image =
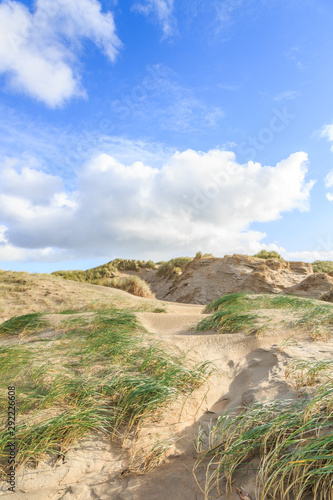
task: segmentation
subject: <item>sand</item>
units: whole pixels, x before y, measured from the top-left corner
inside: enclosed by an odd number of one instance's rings
[[[220,335],[213,332],[195,333],[192,328],[203,316],[201,305],[159,302],[130,296],[124,292],[44,277],[36,281],[34,290],[24,296],[25,311],[32,311],[39,307],[53,309],[52,322],[55,327],[60,316],[56,313],[57,307],[70,307],[78,301],[82,305],[101,300],[144,309],[136,313],[142,324],[161,341],[177,352],[184,351],[195,361],[210,360],[219,370],[206,385],[192,395],[183,408],[176,404],[166,412],[159,422],[145,426],[138,439],[128,439],[122,447],[101,435],[91,436],[72,446],[64,463],[60,462],[54,465],[44,461],[35,469],[25,467],[17,475],[17,492],[8,494],[3,483],[0,489],[0,496],[10,497],[14,500],[87,500],[91,499],[116,500],[203,500],[204,470],[198,470],[199,486],[191,472],[197,456],[192,443],[200,425],[206,426],[215,422],[224,411],[241,405],[246,406],[256,401],[270,401],[278,398],[297,399],[297,393],[285,380],[285,368],[291,359],[333,359],[333,342],[312,342],[307,332],[298,336],[297,344],[286,348],[281,353],[281,342],[291,335],[288,320],[283,311],[262,311],[263,315],[271,314],[272,323],[269,330],[259,337],[240,334]],[[136,450],[139,457],[156,439],[175,438],[175,443],[169,450],[164,463],[146,475],[136,475],[123,473],[130,458]],[[213,493],[210,498],[217,500],[235,500],[240,498],[235,489],[242,487],[255,500],[255,471],[246,470],[236,475],[232,491],[229,495]],[[50,291],[47,298],[48,302],[41,304],[34,299],[41,296],[41,285]],[[158,306],[166,308],[168,313],[153,313],[150,308]],[[7,310],[3,310],[3,318],[10,314]],[[8,300],[11,310],[15,307]],[[57,304],[55,297],[63,302]]]

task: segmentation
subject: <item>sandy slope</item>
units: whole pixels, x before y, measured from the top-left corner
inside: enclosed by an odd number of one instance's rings
[[[92,310],[103,305],[109,307],[113,306],[117,307],[142,308],[146,310],[152,310],[156,307],[164,307],[164,303],[151,299],[145,299],[131,295],[123,291],[106,287],[66,280],[51,275],[8,272],[0,271],[0,323],[16,315],[26,314],[32,312],[58,312],[68,309],[90,308]]]
[[[193,439],[200,423],[205,426],[214,421],[228,408],[232,408],[241,404],[245,406],[257,401],[266,401],[278,398],[296,398],[298,394],[286,384],[284,372],[286,365],[292,358],[313,359],[331,359],[333,354],[333,342],[312,342],[305,334],[298,344],[280,352],[278,348],[282,340],[291,335],[287,322],[280,324],[282,319],[287,319],[284,312],[264,311],[265,315],[272,314],[271,329],[260,338],[241,334],[219,335],[213,332],[197,333],[190,328],[202,318],[202,306],[168,303],[168,313],[138,312],[138,316],[143,325],[173,349],[185,351],[195,360],[201,361],[208,360],[214,362],[219,371],[210,381],[210,386],[203,387],[188,399],[184,408],[176,405],[168,410],[160,422],[145,427],[142,431],[138,442],[128,440],[122,449],[101,435],[82,441],[72,448],[65,463],[59,463],[55,466],[43,462],[37,470],[25,468],[18,476],[17,493],[9,496],[14,500],[87,500],[91,499],[116,500],[202,500],[204,496],[194,478],[192,471],[196,456],[193,446]],[[175,445],[170,449],[165,463],[144,476],[121,475],[134,447],[140,455],[155,439],[177,438]],[[140,304],[151,305],[152,301],[137,298],[109,289],[101,291],[93,287],[99,300],[117,300],[131,306]],[[89,286],[63,281],[56,284],[64,300],[67,293],[77,294],[81,291],[80,303],[94,299]],[[239,499],[235,488],[242,486],[248,490],[254,500],[255,473],[250,470],[237,474],[232,493],[228,495],[229,500]],[[198,480],[203,487],[204,471],[198,470]],[[210,498],[226,500],[225,494],[216,495]],[[0,496],[9,497],[2,486]],[[52,286],[45,278],[44,286]],[[153,304],[161,307],[161,303],[153,300]]]

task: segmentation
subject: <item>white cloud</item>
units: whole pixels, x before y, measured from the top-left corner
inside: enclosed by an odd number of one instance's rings
[[[133,9],[145,15],[154,14],[159,22],[162,26],[163,32],[165,36],[169,36],[173,34],[175,29],[175,22],[173,16],[174,0],[144,0],[140,3],[134,3]]]
[[[322,138],[326,138],[331,142],[333,142],[333,124],[329,124],[331,125],[326,125],[321,132],[320,135]],[[333,147],[332,148],[333,150]]]
[[[333,171],[332,171],[328,173],[325,179],[325,186],[328,188],[333,186]]]
[[[165,258],[177,254],[194,254],[197,250],[210,251],[217,255],[233,252],[254,253],[263,246],[259,243],[265,234],[248,229],[252,221],[266,222],[278,219],[282,213],[296,209],[307,210],[312,182],[305,182],[307,158],[306,153],[296,153],[272,167],[251,162],[241,165],[236,162],[234,153],[218,150],[204,152],[188,151],[174,153],[159,169],[138,161],[128,166],[117,161],[111,155],[101,154],[89,160],[78,174],[78,186],[73,192],[65,193],[59,178],[21,167],[16,163],[7,163],[3,175],[11,189],[4,192],[2,179],[0,179],[0,221],[7,227],[6,236],[7,244],[14,248],[40,251],[46,248],[52,248],[79,258],[105,256],[113,254]],[[49,203],[39,197],[38,190],[48,192]],[[24,180],[29,183],[29,189],[23,190]]]
[[[17,159],[5,158],[1,165],[1,171],[0,175],[1,185],[1,191],[10,197],[12,196],[31,201],[35,204],[42,205],[47,205],[51,197],[57,192],[61,192],[63,188],[63,184],[60,178],[47,174],[28,165],[21,166]]]
[[[12,0],[0,4],[0,73],[6,73],[9,87],[15,91],[22,92],[45,103],[52,108],[62,105],[65,101],[74,96],[85,96],[85,92],[80,83],[80,78],[75,68],[76,59],[75,55],[79,48],[79,43],[82,38],[91,39],[107,56],[111,61],[115,60],[120,44],[119,40],[116,34],[113,16],[110,12],[106,13],[101,13],[101,4],[96,0],[37,0],[34,12],[30,12],[23,4]]]
[[[317,250],[309,251],[289,252],[283,249],[280,249],[280,253],[282,257],[286,260],[298,261],[305,262],[313,262],[317,260],[333,260],[333,251],[321,251]]]

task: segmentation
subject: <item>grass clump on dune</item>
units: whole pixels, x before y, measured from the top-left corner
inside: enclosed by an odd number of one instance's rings
[[[197,325],[196,329],[200,331],[215,330],[221,333],[234,333],[240,331],[247,333],[254,331],[259,331],[256,328],[256,321],[259,317],[255,313],[261,310],[280,309],[284,309],[294,315],[292,326],[298,328],[310,328],[314,329],[323,328],[330,332],[333,328],[333,309],[329,304],[325,305],[315,300],[287,295],[254,295],[243,293],[235,293],[226,295],[213,301],[205,307],[204,313],[212,313],[210,317],[205,318]]]
[[[151,290],[149,284],[143,280],[136,276],[130,276],[126,277],[116,277],[111,279],[106,285],[115,288],[120,289],[134,295],[147,298],[155,298],[155,296]]]
[[[193,261],[193,258],[187,257],[181,257],[175,258],[170,260],[166,262],[161,263],[157,271],[156,275],[162,277],[171,278],[179,275],[183,273],[186,268],[189,264],[189,263]]]
[[[238,414],[226,413],[218,419],[217,424],[207,432],[201,429],[197,439],[197,451],[201,454],[196,466],[204,463],[207,469],[205,491],[205,499],[210,498],[210,492],[216,488],[220,495],[222,487],[230,490],[236,472],[240,472],[244,468],[257,469],[257,500],[265,500],[269,498],[280,500],[301,500],[307,498],[315,500],[327,500],[332,498],[333,476],[333,381],[329,380],[318,388],[312,397],[298,401],[279,400],[262,404],[257,403],[247,409],[239,409]]]
[[[42,313],[32,313],[12,318],[6,321],[0,325],[0,334],[12,334],[27,333],[31,333],[48,326],[48,322],[43,317]]]
[[[206,259],[214,258],[213,254],[208,253],[202,254],[202,252],[200,251],[198,252],[197,252],[195,256],[195,260]]]
[[[317,260],[312,263],[313,271],[316,273],[333,273],[333,261],[323,261]]]
[[[206,306],[203,313],[209,313],[225,309],[227,308],[236,311],[247,311],[261,309],[279,309],[284,308],[292,310],[313,308],[313,302],[310,300],[288,295],[253,295],[245,293],[234,293],[225,295],[215,300]]]
[[[253,256],[253,257],[263,259],[276,259],[283,260],[283,259],[279,253],[275,251],[273,251],[261,250],[260,252],[254,255]]]
[[[255,322],[259,315],[251,314],[237,314],[233,312],[227,311],[219,311],[215,313],[209,317],[204,319],[200,321],[196,328],[197,331],[203,331],[214,330],[220,333],[235,333],[239,332],[248,333],[248,334],[258,330],[256,326]]]
[[[137,431],[146,420],[158,418],[167,406],[179,398],[185,398],[206,380],[211,370],[208,363],[194,364],[182,356],[174,355],[162,348],[158,342],[140,326],[134,314],[125,310],[112,309],[94,314],[91,323],[74,325],[59,339],[46,342],[4,347],[0,348],[0,410],[4,420],[8,404],[6,391],[8,386],[15,385],[19,411],[16,428],[17,458],[18,466],[30,460],[37,462],[47,453],[52,453],[55,459],[66,451],[71,443],[91,432],[100,432],[112,436],[125,436],[131,429]],[[0,470],[6,472],[7,448],[10,437],[2,426],[0,432]]]
[[[304,387],[311,387],[324,381],[333,380],[333,361],[322,361],[304,360],[296,359],[289,363],[285,373],[286,379],[295,389],[299,390]]]

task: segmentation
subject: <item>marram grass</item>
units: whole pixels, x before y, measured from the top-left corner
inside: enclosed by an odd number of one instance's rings
[[[255,314],[261,310],[277,309],[281,309],[294,314],[294,319],[291,327],[298,329],[307,329],[313,332],[313,338],[314,340],[326,337],[333,332],[333,308],[331,304],[322,302],[314,299],[302,298],[289,295],[279,295],[235,293],[225,295],[213,301],[205,307],[204,312],[211,315],[200,321],[195,330],[201,331],[214,330],[220,333],[256,333],[265,329],[266,325],[261,325],[258,329],[257,320],[261,317]]]
[[[196,442],[197,450],[200,454],[196,467],[205,463],[207,472],[204,491],[205,499],[209,499],[212,490],[217,489],[220,494],[230,489],[236,473],[247,467],[257,470],[256,500],[302,500],[310,498],[314,500],[333,500],[333,381],[331,379],[317,388],[313,396],[299,401],[279,400],[268,403],[256,403],[251,408],[239,409],[238,413],[226,413],[218,419],[217,424],[208,430],[200,429]]]
[[[124,436],[131,430],[138,430],[146,421],[158,418],[165,408],[177,399],[186,398],[194,390],[206,381],[212,371],[209,363],[194,364],[184,357],[170,353],[157,342],[155,338],[143,329],[132,312],[121,310],[112,309],[94,315],[91,323],[83,322],[69,324],[61,339],[43,343],[29,343],[19,346],[0,347],[0,413],[5,417],[7,409],[6,389],[10,385],[16,385],[18,414],[16,438],[18,454],[17,459],[18,466],[29,461],[37,462],[47,453],[54,453],[56,457],[66,452],[71,443],[91,432],[102,432],[111,436]],[[0,465],[2,472],[6,470],[7,445],[10,439],[2,424],[0,432]]]
[[[24,333],[31,333],[47,327],[48,323],[45,319],[41,313],[31,313],[24,315],[15,317],[10,319],[6,321],[0,325],[0,334],[4,335]]]

